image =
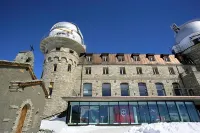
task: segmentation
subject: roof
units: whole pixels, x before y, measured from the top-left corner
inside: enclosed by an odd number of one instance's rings
[[[0,66],[8,66],[17,67],[24,68],[28,70],[33,80],[37,79],[30,64],[22,63],[13,62],[4,60],[0,60]]]
[[[149,60],[146,56],[150,54],[141,54],[137,53],[126,54],[122,53],[112,54],[106,53],[108,57],[108,61],[106,62],[102,60],[102,53],[98,54],[88,53],[90,54],[85,53],[86,57],[88,55],[92,56],[92,60],[93,61],[89,62],[85,60],[84,63],[85,64],[116,64],[136,64],[140,65],[145,64],[154,64],[159,65],[157,64],[164,65],[179,65],[181,64],[177,58],[176,59],[175,55],[165,54],[151,54],[152,55],[155,57],[155,61],[149,61]],[[168,56],[170,60],[170,62],[168,62],[164,61],[161,55],[168,55]],[[125,56],[124,57],[124,61],[118,62],[117,59],[117,55]],[[139,61],[135,61],[132,59],[133,55],[138,55],[140,59]],[[80,64],[82,64],[81,61]]]
[[[113,101],[157,101],[155,100],[160,101],[165,101],[178,100],[191,101],[200,102],[200,96],[105,96],[107,97],[104,96],[100,97],[62,97],[63,100],[73,102],[73,101],[76,102],[85,101],[83,102],[100,101],[108,101],[106,102]]]

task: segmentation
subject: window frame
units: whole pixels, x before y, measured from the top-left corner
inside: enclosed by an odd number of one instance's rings
[[[91,70],[92,72],[91,67],[85,67],[85,74],[87,75],[91,75]]]
[[[126,75],[126,71],[125,67],[120,67],[120,75]]]

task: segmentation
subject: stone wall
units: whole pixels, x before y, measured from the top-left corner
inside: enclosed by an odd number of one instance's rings
[[[76,74],[78,69],[76,69],[79,61],[79,57],[77,53],[74,51],[70,49],[61,47],[59,50],[54,49],[50,51],[45,55],[45,59],[43,71],[43,76],[42,78],[45,83],[46,88],[49,88],[50,82],[54,82],[52,94],[49,98],[50,99],[46,99],[45,111],[44,112],[44,117],[47,117],[61,112],[65,110],[66,110],[67,106],[66,102],[60,97],[67,96],[75,96],[77,95],[74,89],[74,84],[76,84],[75,79],[76,81]],[[71,69],[69,72],[68,68],[70,64],[71,65]],[[56,63],[57,67],[55,72],[54,67]]]
[[[0,116],[0,132],[5,132],[14,133],[16,130],[19,120],[21,113],[22,108],[26,105],[28,106],[28,110],[26,116],[23,126],[22,131],[27,133],[28,132],[37,132],[39,128],[41,119],[42,119],[43,110],[45,102],[45,95],[41,86],[39,85],[32,86],[23,88],[19,88],[17,85],[12,87],[11,89],[10,85],[10,81],[23,81],[32,80],[30,73],[25,68],[15,67],[4,66],[0,66],[0,109],[1,107]]]
[[[148,92],[150,96],[154,96],[157,95],[157,91],[155,87],[155,83],[163,83],[167,95],[174,95],[174,93],[172,89],[172,83],[176,82],[179,83],[182,88],[183,88],[183,86],[179,78],[179,74],[176,66],[174,65],[84,65],[83,70],[82,84],[82,88],[84,83],[92,83],[93,92],[93,96],[102,96],[102,83],[111,83],[111,95],[114,96],[121,96],[120,83],[127,83],[129,84],[130,94],[132,96],[138,96],[139,94],[138,83],[141,82],[146,83],[147,89],[148,87]],[[88,75],[86,74],[85,73],[85,67],[91,67],[92,71],[92,73]],[[109,74],[107,75],[103,75],[103,67],[108,67],[109,69]],[[157,66],[159,73],[158,75],[154,75],[153,72],[152,67],[154,67]],[[79,82],[80,84],[81,82],[81,77],[79,76],[76,82],[76,87],[74,88],[80,88]],[[143,74],[138,75],[136,69],[136,67],[141,67],[143,72]],[[168,67],[173,67],[175,74],[170,76],[169,72]],[[120,67],[125,67],[126,71],[126,74],[122,75],[120,73]],[[83,94],[82,90],[84,89],[81,89],[81,95]]]

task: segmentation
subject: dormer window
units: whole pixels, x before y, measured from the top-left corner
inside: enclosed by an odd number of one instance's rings
[[[104,62],[108,62],[108,56],[102,56],[102,61]]]
[[[164,58],[162,59],[166,62],[170,62],[170,60],[169,55],[165,55],[163,54],[162,53],[161,58]]]
[[[155,58],[153,54],[147,54],[146,56],[149,60],[150,61],[155,61]]]
[[[125,61],[124,54],[118,54],[116,55],[118,62],[122,62]]]
[[[109,61],[108,56],[109,58],[108,54],[109,55],[108,53],[102,53],[100,56],[102,60],[102,62],[108,62]]]
[[[135,61],[140,61],[140,59],[139,54],[132,54],[131,56],[134,62]]]
[[[89,63],[90,62],[92,61],[92,56],[88,55],[87,54],[86,59]]]

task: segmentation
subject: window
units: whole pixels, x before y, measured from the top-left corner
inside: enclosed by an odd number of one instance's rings
[[[57,71],[57,64],[54,64],[54,72]]]
[[[167,107],[165,102],[157,102],[158,107],[160,115],[160,121],[163,122],[170,122],[170,119]]]
[[[48,89],[49,87],[49,97],[48,97],[49,99],[52,95],[53,88],[54,84],[54,82],[50,82]]]
[[[91,67],[86,67],[85,69],[86,73],[84,74],[89,74],[87,75],[91,74]]]
[[[184,122],[189,122],[190,120],[185,106],[184,102],[176,102],[177,107],[180,117],[181,121]]]
[[[136,67],[137,74],[142,74],[142,68],[140,67]]]
[[[68,71],[71,72],[71,64],[68,64]]]
[[[72,55],[74,52],[73,50],[69,50],[69,51]]]
[[[104,56],[106,55],[102,56],[102,61],[104,62],[108,62],[108,56]]]
[[[174,75],[175,73],[174,69],[172,68],[174,67],[168,67],[168,68],[170,75]]]
[[[190,117],[191,122],[199,122],[200,121],[199,116],[195,107],[193,103],[194,102],[185,102],[186,107],[188,111],[188,113]]]
[[[92,84],[90,83],[84,83],[83,86],[83,96],[92,96]]]
[[[149,55],[151,56],[148,56],[149,61],[155,61],[155,57],[153,55]]]
[[[56,47],[56,51],[60,51],[60,47]]]
[[[158,69],[157,67],[152,67],[153,73],[155,75],[159,74]]]
[[[89,62],[93,61],[92,60],[92,56],[86,56],[86,60]]]
[[[147,88],[145,83],[138,83],[139,90],[140,96],[148,96]]]
[[[111,96],[111,84],[109,83],[103,83],[102,86],[102,96]]]
[[[125,60],[123,55],[121,55],[117,56],[118,63],[119,62],[121,62]]]
[[[122,83],[120,84],[121,92],[121,96],[130,96],[129,91],[129,87],[128,83]]]
[[[165,95],[165,90],[163,84],[161,83],[155,83],[157,91],[157,95],[160,96],[165,96],[166,94]]]
[[[151,123],[160,122],[160,118],[157,105],[156,102],[148,102],[150,117]]]
[[[188,92],[190,96],[194,96],[194,91],[191,89],[189,89]]]
[[[126,74],[125,67],[120,67],[120,74],[122,75]]]
[[[178,83],[172,83],[173,88],[174,92],[175,95],[178,96],[182,96],[182,92]]]
[[[170,60],[169,56],[163,56],[163,60],[166,62],[170,62]]]
[[[103,67],[103,72],[104,76],[105,74],[109,74],[109,68],[107,67]]]
[[[140,120],[140,123],[150,123],[149,109],[148,108],[147,102],[141,102],[137,103],[139,104]]]
[[[133,61],[140,61],[139,55],[133,55],[132,57]]]
[[[95,101],[87,102],[82,101],[80,102],[69,102],[70,108],[69,119],[69,123],[74,124],[72,125],[85,124],[98,124],[102,125],[109,124],[140,124],[145,123],[168,122],[190,122],[188,121],[194,122],[198,122],[200,121],[198,113],[193,102],[173,101],[147,101],[149,102],[143,101],[134,102],[126,101],[112,101],[108,102],[104,101],[104,102],[99,101],[99,102]]]
[[[167,104],[168,109],[170,118],[171,120],[171,122],[179,122],[180,120],[177,108],[175,102],[166,102]]]

